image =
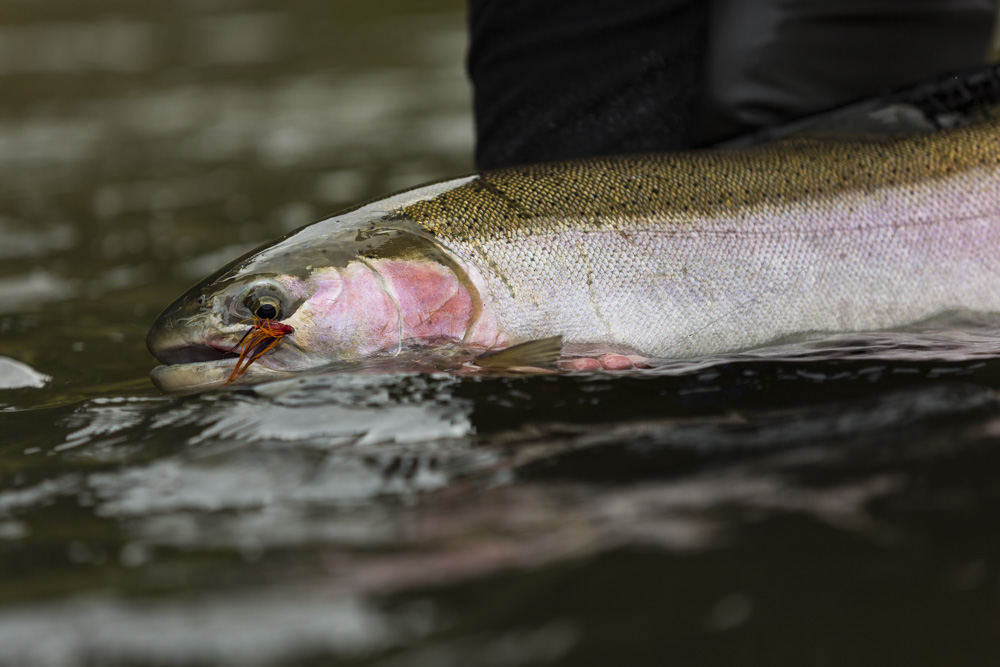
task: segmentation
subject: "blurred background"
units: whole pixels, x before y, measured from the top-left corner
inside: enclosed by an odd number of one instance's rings
[[[0,293],[0,354],[26,362],[54,380],[26,401],[44,400],[44,396],[100,394],[123,383],[136,390],[147,389],[146,371],[155,363],[144,349],[144,332],[157,312],[195,281],[255,245],[363,199],[471,169],[472,136],[469,89],[463,71],[465,35],[462,0],[339,0],[335,3],[295,0],[278,5],[257,0],[43,0],[0,1]]]

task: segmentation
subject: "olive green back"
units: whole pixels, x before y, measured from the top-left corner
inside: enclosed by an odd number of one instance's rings
[[[499,238],[559,231],[570,226],[576,230],[649,228],[657,223],[675,223],[762,206],[786,206],[815,199],[861,195],[880,188],[925,182],[1000,162],[1000,120],[991,117],[966,127],[907,136],[836,138],[793,137],[772,144],[742,149],[697,151],[602,158],[536,165],[485,172],[479,178],[453,190],[403,209],[399,214],[416,221],[440,237],[466,240],[487,237]]]

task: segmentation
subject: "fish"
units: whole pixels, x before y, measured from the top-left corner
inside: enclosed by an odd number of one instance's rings
[[[987,114],[961,127],[909,133],[831,135],[799,134],[752,146],[592,158],[505,168],[428,184],[362,204],[297,230],[230,263],[185,293],[157,317],[147,337],[148,350],[163,364],[152,371],[152,381],[165,392],[225,385],[238,359],[233,350],[254,316],[280,322],[292,330],[233,381],[251,383],[373,358],[390,358],[450,347],[486,352],[559,336],[564,357],[612,352],[661,359],[698,357],[758,348],[797,336],[891,330],[949,313],[1000,312],[1000,118]]]

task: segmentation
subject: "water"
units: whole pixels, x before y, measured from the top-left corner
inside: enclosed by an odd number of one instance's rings
[[[626,373],[494,378],[337,374],[185,397],[161,397],[149,383],[144,334],[156,312],[196,280],[243,250],[354,201],[471,169],[469,93],[460,68],[464,37],[460,3],[440,0],[259,3],[249,0],[5,2],[0,16],[0,387],[0,664],[688,665],[993,664],[998,663],[1000,459],[1000,323],[992,318],[931,323],[916,331],[793,342],[768,350]]]

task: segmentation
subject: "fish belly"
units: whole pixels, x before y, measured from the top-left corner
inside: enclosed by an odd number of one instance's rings
[[[930,182],[802,200],[780,206],[770,205],[739,209],[709,217],[604,220],[596,231],[592,223],[574,232],[572,221],[551,225],[542,220],[533,232],[510,238],[451,243],[453,251],[478,270],[485,289],[484,299],[514,342],[560,334],[570,344],[605,346],[660,357],[687,357],[753,348],[790,335],[814,332],[851,332],[892,329],[953,310],[1000,311],[1000,179],[995,170],[981,169]]]

